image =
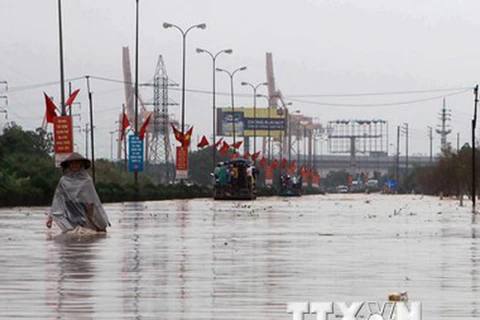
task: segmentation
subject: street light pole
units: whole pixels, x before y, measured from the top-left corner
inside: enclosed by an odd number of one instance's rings
[[[216,150],[215,146],[216,140],[216,120],[215,122],[216,116],[216,60],[219,55],[223,53],[230,54],[234,53],[232,49],[227,49],[219,51],[215,54],[213,54],[209,51],[201,48],[197,48],[196,51],[198,53],[206,53],[212,58],[213,68],[213,85],[212,108],[212,141],[213,139],[212,146],[212,173],[215,168],[216,162]]]
[[[406,138],[406,179],[408,179],[409,164],[408,153],[409,134],[409,130],[408,123],[404,123],[404,127]]]
[[[135,122],[134,127],[136,136],[138,133],[138,72],[139,66],[138,68],[139,52],[139,0],[136,0],[136,14],[135,49],[135,95],[134,99],[135,117]],[[134,184],[137,191],[138,191],[138,170],[134,170]]]
[[[433,131],[432,127],[428,126],[427,128],[429,129],[429,133],[430,147],[430,154],[429,161],[431,165],[433,158],[433,154],[432,150],[433,152],[432,143],[433,140],[432,129]]]
[[[253,92],[253,99],[254,119],[254,133],[253,137],[254,145],[254,155],[256,152],[256,130],[257,126],[256,119],[256,104],[257,90],[260,86],[264,85],[265,86],[269,84],[265,82],[254,85],[250,83],[246,82],[241,82],[241,85],[244,86],[248,86],[252,88]]]
[[[86,76],[87,84],[87,89],[89,101],[89,105],[90,125],[90,129],[91,151],[91,161],[92,179],[95,184],[95,156],[94,149],[95,151],[94,144],[94,131],[95,125],[94,127],[93,112],[93,102],[92,93],[90,89],[90,76]]]
[[[476,205],[476,157],[475,134],[477,118],[477,107],[479,99],[478,96],[478,85],[476,85],[474,89],[474,111],[473,118],[471,122],[472,128],[472,188],[471,192],[472,204],[472,212],[475,213]]]
[[[268,155],[269,163],[271,163],[271,158],[272,152],[271,147],[272,149],[271,138],[270,124],[271,120],[271,108],[269,104],[268,107]]]
[[[270,125],[271,119],[271,112],[270,101],[271,97],[264,95],[259,94],[258,97],[262,97],[266,98],[268,103],[267,110],[267,119],[268,117],[267,124],[267,157],[270,162],[270,158],[273,153],[274,152],[271,152],[272,147],[271,142],[271,129]]]
[[[63,40],[62,21],[62,17],[61,0],[58,0],[58,14],[59,22],[58,20],[59,26],[59,40],[60,62],[60,75],[61,97],[61,115],[64,116],[66,115],[65,100],[64,76],[63,45]]]
[[[111,138],[110,140],[111,144],[110,148],[111,150],[110,149],[111,153],[111,159],[113,162],[113,134],[117,131],[109,131]]]
[[[293,147],[292,144],[292,123],[293,123],[291,114],[294,113],[298,114],[299,112],[300,114],[300,110],[296,110],[292,112],[287,108],[286,109],[288,116],[287,120],[288,122],[288,128],[287,126],[288,132],[288,158],[289,156],[288,161],[290,162],[292,161],[291,156],[291,152]],[[299,125],[299,119],[297,123],[297,129]],[[297,131],[299,130],[298,128]]]
[[[233,139],[233,143],[235,146],[236,142],[235,136],[236,138],[235,119],[234,100],[234,90],[233,79],[235,74],[240,71],[246,70],[248,68],[245,66],[243,67],[235,69],[232,73],[224,69],[218,68],[215,69],[220,72],[224,72],[228,74],[230,78],[231,90],[231,94],[232,114],[232,121]]]
[[[183,29],[176,25],[166,22],[162,25],[165,29],[170,28],[174,28],[178,30],[182,35],[183,50],[182,57],[182,113],[182,117],[181,124],[182,134],[186,133],[185,132],[185,89],[186,69],[186,37],[189,31],[195,28],[204,29],[206,28],[206,24],[204,23],[191,26],[184,31]]]

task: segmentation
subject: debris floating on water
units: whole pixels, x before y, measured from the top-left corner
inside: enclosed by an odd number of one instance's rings
[[[401,301],[402,302],[407,302],[408,300],[408,295],[406,291],[402,291],[404,292],[393,292],[388,295],[388,300],[391,301],[397,302]]]

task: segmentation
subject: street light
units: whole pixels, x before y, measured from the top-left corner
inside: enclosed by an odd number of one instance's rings
[[[212,58],[213,68],[213,81],[212,114],[212,127],[213,133],[212,137],[213,141],[212,150],[212,173],[214,169],[216,164],[216,150],[215,146],[216,140],[216,123],[215,119],[216,115],[216,71],[215,73],[216,65],[216,59],[219,55],[223,53],[228,54],[232,54],[234,50],[230,49],[226,49],[219,51],[215,54],[213,54],[209,51],[201,48],[197,48],[196,51],[198,53],[206,53]]]
[[[61,115],[64,116],[66,115],[65,101],[64,76],[64,66],[63,45],[63,38],[62,17],[62,11],[61,0],[58,0],[58,14],[59,36],[59,49],[60,55],[59,53],[60,67],[60,76],[61,98]]]
[[[285,146],[288,148],[288,160],[290,163],[291,159],[291,131],[290,129],[291,117],[289,108],[286,106],[291,106],[293,105],[292,101],[287,103],[282,106],[285,110],[284,123],[285,124],[284,131],[284,136],[286,136],[286,142],[282,139],[281,138],[282,151]],[[293,112],[298,114],[299,110],[298,110],[297,110]]]
[[[182,134],[186,133],[185,132],[184,130],[185,126],[185,91],[186,57],[186,37],[189,31],[195,28],[204,29],[206,28],[206,24],[204,23],[191,26],[185,31],[183,29],[176,25],[170,23],[164,22],[162,26],[166,29],[170,28],[174,28],[178,30],[182,35],[183,43],[183,58],[182,85],[182,117],[181,124]]]
[[[264,85],[268,85],[268,83],[266,82],[260,83],[256,85],[246,82],[241,82],[241,85],[244,86],[250,86],[253,90],[253,97],[254,101],[253,105],[254,111],[254,133],[253,137],[254,145],[254,153],[256,153],[256,129],[257,125],[256,120],[256,104],[257,90],[260,86]]]
[[[117,131],[109,131],[110,135],[110,151],[111,151],[110,153],[111,159],[113,162],[113,134]]]
[[[267,124],[267,157],[268,161],[270,161],[271,153],[270,134],[271,136],[270,129],[271,115],[270,100],[269,96],[260,94],[255,95],[258,97],[262,97],[267,99],[268,104],[267,108],[268,112],[267,119],[268,117]]]
[[[245,66],[243,67],[235,69],[232,73],[224,69],[218,68],[216,68],[216,71],[223,72],[227,73],[230,77],[231,87],[231,93],[232,113],[232,118],[233,128],[232,126],[233,134],[233,142],[234,146],[236,142],[235,138],[236,134],[235,129],[235,119],[234,100],[234,93],[233,78],[234,76],[237,72],[246,70],[248,68]]]

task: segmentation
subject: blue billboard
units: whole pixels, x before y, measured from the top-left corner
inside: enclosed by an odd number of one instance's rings
[[[128,147],[129,161],[129,172],[143,172],[143,165],[144,161],[143,156],[144,152],[143,149],[143,140],[139,140],[139,134],[129,135]]]

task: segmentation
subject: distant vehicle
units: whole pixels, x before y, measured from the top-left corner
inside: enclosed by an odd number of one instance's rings
[[[294,175],[287,174],[283,174],[280,178],[280,191],[279,195],[282,196],[301,196],[302,194],[302,181],[301,177],[298,177]]]
[[[378,180],[374,179],[369,179],[371,180],[368,180],[365,184],[366,187],[377,188],[378,188],[379,183]]]
[[[189,186],[193,186],[195,183],[193,181],[189,180],[185,180],[183,181],[184,185]]]
[[[256,187],[256,179],[257,173],[255,168],[249,160],[241,159],[234,159],[232,160],[218,163],[215,168],[214,175],[214,181],[213,196],[214,200],[252,200],[256,199],[257,192]]]
[[[347,186],[341,185],[337,187],[336,190],[339,193],[348,193],[349,190]]]

